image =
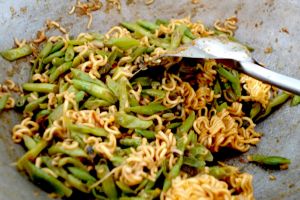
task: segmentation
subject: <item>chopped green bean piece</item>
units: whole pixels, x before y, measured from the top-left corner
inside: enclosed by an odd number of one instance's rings
[[[32,49],[30,45],[28,44],[24,45],[24,46],[12,49],[10,49],[0,52],[0,55],[5,59],[9,61],[14,61],[18,59],[29,55],[32,54]]]

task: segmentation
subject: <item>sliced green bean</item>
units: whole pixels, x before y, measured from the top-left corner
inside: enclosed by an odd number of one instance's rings
[[[44,58],[42,62],[43,64],[47,64],[51,62],[52,62],[53,59],[57,57],[63,57],[65,55],[65,51],[58,51],[56,52],[55,52]]]
[[[83,181],[90,182],[96,182],[96,177],[95,179],[92,175],[91,176],[89,172],[80,168],[74,167],[68,167],[68,169],[72,174],[74,176],[79,179]]]
[[[132,115],[129,115],[122,112],[117,112],[115,115],[116,120],[119,125],[125,128],[134,129],[146,129],[150,127],[154,123],[150,120],[145,120],[139,119],[139,118]]]
[[[17,167],[19,170],[23,170],[24,168],[24,166],[28,160],[29,160],[33,161],[41,152],[42,151],[48,146],[48,141],[42,140],[40,140],[35,147],[26,152],[17,162]]]
[[[239,78],[234,76],[231,72],[228,71],[224,68],[219,66],[217,69],[216,69],[219,74],[225,78],[230,82],[231,82],[232,87],[237,97],[240,97],[241,95],[241,88]]]
[[[71,157],[66,157],[59,159],[58,163],[58,167],[62,167],[66,165],[71,164],[74,166],[76,166],[78,168],[85,170],[87,170],[87,166],[86,166],[78,159]]]
[[[53,43],[50,41],[48,41],[40,52],[39,55],[40,58],[43,58],[49,55],[53,47]]]
[[[56,93],[58,90],[58,86],[56,84],[42,83],[24,83],[22,86],[24,90],[33,92],[48,93]]]
[[[183,164],[183,156],[180,156],[176,163],[171,170],[170,173],[169,173],[164,181],[163,187],[163,191],[166,192],[171,186],[171,181],[179,175],[181,167]]]
[[[5,94],[1,96],[0,99],[0,112],[4,109],[8,100],[10,95],[9,94]]]
[[[73,59],[72,63],[72,67],[76,67],[82,63],[83,63],[85,59],[84,58],[82,55],[78,55]]]
[[[24,167],[29,176],[32,180],[34,182],[40,186],[47,191],[52,192],[54,192],[62,196],[70,197],[72,193],[72,190],[64,185],[64,184],[52,176],[48,174],[41,169],[35,166],[35,165],[28,161],[24,162]]]
[[[253,119],[258,115],[262,108],[261,109],[261,104],[259,103],[254,103],[253,102],[252,107],[250,111],[250,118]]]
[[[283,157],[277,156],[268,156],[256,154],[254,155],[252,155],[248,156],[248,160],[251,162],[256,162],[260,164],[276,166],[287,164],[289,164],[292,162],[288,159]]]
[[[69,123],[71,124],[67,124],[67,128],[72,131],[78,132],[86,134],[89,134],[100,137],[104,137],[108,136],[108,132],[103,128],[95,127],[90,127],[85,125],[75,124]]]
[[[91,78],[88,74],[78,69],[76,69],[72,68],[71,71],[74,78],[80,80],[96,84],[102,87],[108,88],[107,87],[105,83],[104,84],[101,80],[94,78],[96,79]]]
[[[154,131],[146,130],[139,129],[135,129],[135,133],[137,133],[137,134],[142,136],[148,139],[155,139],[155,132]]]
[[[42,103],[48,98],[47,94],[46,96],[41,97],[31,102],[25,106],[24,111],[25,113],[34,111],[35,110],[39,108],[41,103]]]
[[[300,96],[298,95],[294,95],[291,102],[291,106],[295,106],[300,104]]]
[[[119,140],[121,145],[128,147],[137,147],[141,145],[142,143],[142,139],[140,138],[123,138]]]
[[[34,142],[36,141],[29,136],[24,134],[23,137],[24,144],[28,150],[34,149],[36,147],[37,143],[38,142]]]
[[[53,53],[59,51],[64,45],[64,41],[60,40],[55,43],[53,45],[52,49],[50,53]]]
[[[180,126],[181,126],[182,122],[176,122],[169,124],[165,127],[168,129],[174,129]]]
[[[97,98],[105,100],[111,103],[113,103],[116,101],[115,98],[111,92],[106,88],[100,86],[93,83],[92,83],[86,81],[82,81],[77,79],[73,79],[72,82],[73,83],[75,88],[79,90],[82,90],[91,95]]]
[[[73,45],[69,45],[66,50],[65,55],[65,61],[68,62],[73,60],[75,53],[73,49]]]
[[[127,37],[121,37],[119,38],[111,38],[107,41],[107,45],[112,46],[116,46],[121,49],[123,50],[127,50],[129,49],[140,45],[140,42],[137,40],[133,38]]]
[[[91,98],[89,99],[83,104],[83,108],[90,109],[88,110],[93,110],[98,108],[100,107],[109,106],[113,104],[104,100],[98,99],[93,98],[92,100]]]
[[[102,186],[103,190],[105,194],[106,194],[108,198],[113,200],[118,198],[118,193],[115,185],[114,180],[112,176],[109,176],[109,177],[104,180],[103,179]],[[106,164],[102,164],[100,165],[96,165],[96,169],[98,178],[101,179],[105,177],[109,172],[109,169],[107,165]]]
[[[171,41],[170,48],[173,49],[174,49],[178,48],[182,40],[184,34],[186,30],[187,29],[185,25],[177,25],[175,29],[173,33],[172,32]]]
[[[142,36],[144,36],[151,37],[152,35],[152,33],[145,29],[141,26],[135,23],[124,22],[120,22],[122,23],[120,24],[129,30],[134,32]]]
[[[85,151],[79,148],[71,149],[67,149],[63,147],[62,143],[59,142],[49,148],[48,151],[49,154],[52,155],[59,153],[61,153],[74,157],[79,157],[88,158],[88,156]]]
[[[188,132],[192,127],[195,120],[196,116],[194,111],[192,111],[186,119],[178,129],[177,132],[177,134],[180,138],[184,133],[188,133]]]
[[[160,99],[164,98],[166,94],[166,91],[155,89],[144,89],[143,91],[142,89],[142,94],[146,94],[150,96],[157,97]]]
[[[156,24],[146,20],[139,20],[138,19],[137,24],[144,28],[150,30],[153,34],[159,27],[160,26]]]
[[[49,79],[50,83],[52,83],[56,81],[59,76],[60,76],[69,70],[72,66],[72,62],[68,62],[64,63],[61,65],[51,74],[50,75]]]
[[[130,187],[123,183],[119,181],[116,181],[116,186],[117,184],[118,188],[120,188],[122,191],[123,192],[127,194],[133,194],[136,192],[130,188]]]
[[[9,61],[14,61],[18,59],[29,55],[32,54],[32,49],[30,45],[29,44],[25,44],[24,46],[16,48],[10,49],[0,52],[0,55],[5,59]]]
[[[127,112],[133,112],[138,114],[151,115],[167,110],[168,108],[164,106],[161,103],[153,102],[147,105],[143,106],[141,106],[129,107],[124,110]]]

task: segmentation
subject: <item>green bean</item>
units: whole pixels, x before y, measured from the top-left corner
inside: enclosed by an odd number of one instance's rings
[[[95,97],[101,99],[105,100],[108,102],[113,103],[116,101],[115,98],[111,92],[106,88],[100,86],[93,83],[88,82],[86,81],[82,81],[77,79],[73,79],[72,82],[73,83],[75,88],[79,90],[82,90]]]
[[[265,114],[260,115],[257,119],[258,120],[260,120],[264,118],[270,114],[273,108],[278,106],[284,103],[289,99],[290,95],[284,92],[282,94],[278,95],[270,101],[264,113]]]
[[[220,83],[217,79],[216,82],[214,85],[214,94],[221,94],[222,90],[220,84]]]
[[[169,124],[165,127],[168,129],[174,129],[180,126],[181,126],[182,122],[176,122]]]
[[[183,35],[182,39],[182,43],[185,44],[192,43],[190,42],[194,41],[185,35]]]
[[[75,53],[73,49],[73,45],[69,45],[66,50],[65,55],[65,61],[68,62],[73,60]]]
[[[156,182],[160,177],[161,176],[163,171],[163,167],[162,166],[156,174],[155,181],[149,180],[145,186],[145,190],[149,190],[149,189],[153,188]]]
[[[52,63],[53,67],[51,69],[55,67],[57,67],[63,64],[65,61],[64,59],[57,57],[56,57],[52,59]],[[52,72],[49,72],[50,75]]]
[[[107,88],[106,84],[104,83],[100,80],[96,78],[94,79],[89,76],[90,75],[78,69],[76,69],[72,68],[71,70],[73,77],[73,78],[84,81],[96,84],[102,87],[103,87]]]
[[[50,41],[48,41],[44,46],[42,50],[40,51],[39,56],[41,58],[43,58],[49,55],[52,49],[53,45],[54,44]]]
[[[130,94],[128,96],[129,105],[130,107],[139,106],[139,102],[135,97],[134,95]]]
[[[151,38],[149,41],[151,45],[156,45],[154,46],[160,47],[164,49],[169,49],[171,44],[169,43],[171,42],[158,38]]]
[[[178,129],[177,132],[177,134],[180,138],[184,133],[188,133],[188,132],[192,127],[196,117],[195,114],[195,113],[193,110],[186,119]]]
[[[39,123],[43,121],[48,117],[51,112],[50,110],[46,109],[44,110],[42,110],[37,113],[35,119],[35,121]]]
[[[72,66],[72,62],[68,62],[64,63],[57,68],[51,75],[50,73],[49,82],[51,83],[55,82],[57,78],[63,74],[64,73],[68,71]]]
[[[49,154],[52,155],[59,153],[65,154],[73,157],[79,157],[88,158],[88,156],[85,151],[79,148],[72,149],[68,149],[64,148],[61,142],[59,142],[49,148],[48,151]]]
[[[78,168],[85,170],[87,170],[87,167],[79,160],[75,158],[71,157],[66,157],[59,159],[58,163],[58,167],[62,167],[66,165],[71,164]]]
[[[140,138],[123,138],[119,140],[120,144],[127,147],[137,147],[141,145],[142,143],[142,139]]]
[[[58,105],[60,106],[57,106],[49,116],[48,118],[51,123],[60,118],[63,114],[63,105]],[[75,94],[75,100],[77,104],[81,101],[83,100],[85,93],[82,91],[78,92],[75,88],[74,90],[76,91],[71,91],[71,89],[69,89],[73,87],[70,87],[68,90],[69,93],[74,92]],[[72,106],[70,103],[68,106],[68,108],[69,110]]]
[[[51,54],[44,58],[42,62],[43,64],[47,64],[51,62],[52,62],[53,59],[57,57],[61,57],[65,55],[65,51],[60,50],[60,51],[55,52]]]
[[[283,157],[277,156],[268,156],[256,154],[254,155],[252,155],[248,156],[248,160],[251,162],[256,162],[260,164],[275,166],[287,164],[289,164],[292,162],[288,159]]]
[[[83,181],[90,182],[96,182],[96,179],[91,175],[90,174],[87,170],[84,170],[80,168],[74,167],[68,167],[68,169],[74,177],[75,177]]]
[[[89,134],[100,137],[104,137],[108,136],[108,132],[103,128],[95,127],[91,127],[83,125],[78,124],[74,124],[70,123],[71,124],[67,124],[67,128],[72,131],[79,132],[85,134]]]
[[[209,162],[213,161],[213,156],[209,150],[204,146],[200,144],[195,144],[194,146],[189,149],[188,154],[193,156],[194,157],[201,159],[203,159],[205,161],[211,161]]]
[[[35,165],[28,161],[27,160],[24,164],[24,167],[29,176],[32,180],[32,181],[36,183],[40,186],[47,191],[54,192],[62,196],[70,197],[72,193],[72,190],[67,187],[61,182],[59,180],[48,174],[41,169],[35,166]]]
[[[231,82],[232,87],[237,97],[240,97],[241,95],[241,88],[239,78],[235,76],[230,72],[228,71],[224,68],[219,66],[217,69],[216,69],[219,74],[225,78],[230,82]]]
[[[116,48],[117,49],[115,49],[109,54],[108,59],[109,66],[111,67],[111,65],[115,62],[117,58],[122,57],[123,55],[122,51]],[[104,73],[108,72],[110,68],[105,70],[106,72]]]
[[[182,40],[184,34],[187,28],[185,25],[177,25],[175,29],[173,33],[172,32],[171,41],[170,48],[173,49],[175,49],[179,47],[180,43]]]
[[[119,38],[111,38],[107,41],[107,45],[112,46],[116,46],[121,49],[123,50],[127,50],[129,49],[140,45],[140,42],[137,40],[133,38],[127,37],[121,37]]]
[[[185,32],[184,33],[185,36],[192,40],[196,39],[196,35],[195,37],[194,35],[189,28],[186,28]]]
[[[135,133],[137,133],[137,134],[142,136],[148,139],[155,139],[155,132],[154,131],[146,130],[139,129],[135,129]]]
[[[142,94],[146,94],[150,96],[157,97],[160,99],[164,98],[166,94],[166,91],[155,89],[144,89],[143,91],[142,89]]]
[[[160,25],[162,25],[167,26],[169,23],[169,21],[164,19],[157,19],[155,23],[155,24]]]
[[[160,26],[156,24],[145,20],[139,20],[138,19],[137,24],[144,28],[150,30],[153,34],[159,27]]]
[[[83,104],[83,108],[90,109],[88,110],[93,110],[98,108],[100,107],[109,106],[113,104],[104,100],[98,99],[93,99],[91,98],[89,99]]]
[[[35,160],[35,159],[41,152],[43,150],[48,146],[48,142],[44,140],[40,140],[36,146],[25,153],[17,162],[17,167],[19,170],[23,170],[24,168],[25,163],[29,160]]]
[[[74,46],[72,45],[76,46],[83,45],[89,41],[85,38],[80,38],[82,39],[72,39],[68,41],[68,44]]]
[[[16,48],[10,49],[0,52],[0,55],[5,59],[9,61],[14,61],[18,59],[29,55],[32,54],[32,49],[30,45],[29,44],[25,44],[24,46]]]
[[[230,176],[231,172],[232,173],[230,169],[229,168],[225,166],[224,167],[216,166],[212,166],[214,167],[209,167],[209,174],[213,176],[218,179],[223,179],[229,176]]]
[[[138,114],[151,115],[167,110],[168,108],[164,106],[160,103],[156,102],[152,102],[152,103],[147,104],[149,105],[141,106],[129,107],[124,110],[127,112],[133,112]]]
[[[228,106],[227,102],[223,102],[221,105],[217,105],[216,107],[216,111],[219,112],[220,112],[224,109],[228,108]]]
[[[121,85],[115,81],[109,76],[107,76],[106,79],[106,83],[108,87],[113,93],[114,95],[118,97],[120,93],[120,87]]]
[[[124,111],[124,109],[127,109],[128,104],[129,106],[128,93],[129,93],[127,89],[128,81],[128,79],[124,77],[121,77],[119,81],[118,80],[119,88],[120,90],[118,95],[119,101],[119,111]]]
[[[149,77],[138,77],[137,79],[136,77],[132,83],[133,84],[139,83],[142,87],[147,87],[151,86],[152,79]]]
[[[194,157],[190,157],[184,156],[183,160],[183,164],[188,166],[193,167],[198,169],[204,167],[206,163],[204,163],[206,162],[202,160]]]
[[[136,23],[122,22],[121,23],[122,27],[123,26],[129,30],[136,33],[137,34],[141,36],[145,36],[150,37],[152,36],[151,32],[150,32],[146,29],[145,29],[137,24]]]
[[[197,139],[197,135],[194,130],[190,130],[188,134],[188,139],[187,144],[194,145],[196,145],[198,140]]]
[[[41,97],[31,102],[25,106],[24,111],[26,113],[34,111],[40,107],[40,104],[44,102],[48,97],[47,95],[42,97]]]
[[[259,103],[254,103],[253,102],[252,107],[250,111],[250,118],[253,119],[258,115],[261,110],[261,104]]]
[[[106,194],[109,199],[117,199],[118,197],[118,193],[115,185],[114,180],[112,176],[109,176],[109,177],[104,180],[103,179],[102,186],[103,190],[105,194]],[[107,165],[106,164],[102,164],[100,165],[96,165],[97,177],[100,179],[104,178],[109,172],[109,169]]]
[[[116,186],[117,184],[118,188],[120,188],[122,191],[123,192],[126,194],[133,194],[136,192],[130,188],[130,187],[123,183],[119,181],[116,181]]]
[[[50,53],[52,53],[56,52],[61,49],[64,45],[65,44],[64,41],[60,40],[55,43],[54,44]]]
[[[9,94],[5,94],[1,96],[0,99],[0,112],[4,109],[8,100],[10,95]]]
[[[36,147],[37,143],[29,136],[24,134],[22,137],[23,137],[24,144],[28,150],[34,149]]]
[[[48,93],[52,93],[50,92],[56,93],[58,90],[58,86],[56,84],[42,83],[24,83],[22,86],[24,90],[33,92]]]
[[[22,107],[23,109],[27,100],[28,95],[24,95],[26,96],[19,96],[17,100],[15,106],[17,107],[15,108],[20,108],[21,109]]]
[[[92,191],[93,196],[98,200],[110,200],[102,195],[98,194],[96,190],[97,190],[97,188],[93,188]]]
[[[147,47],[141,46],[139,47],[137,47],[130,56],[131,56],[131,59],[127,62],[132,62],[136,60],[136,58],[142,55],[147,49]]]
[[[299,104],[300,104],[300,96],[298,95],[294,95],[291,102],[291,106],[295,106]]]
[[[140,119],[137,117],[123,113],[124,112],[117,112],[115,115],[116,120],[119,125],[125,128],[134,129],[146,129],[153,125],[153,122],[149,120],[144,120]]]
[[[84,62],[84,57],[83,56],[79,54],[80,55],[78,55],[73,59],[72,63],[72,67],[76,67],[83,62]]]
[[[95,51],[96,55],[100,55],[104,57],[104,56],[108,57],[110,54],[110,52],[103,50],[96,49]]]
[[[181,167],[183,163],[183,156],[180,156],[176,163],[171,170],[164,181],[163,187],[163,191],[166,192],[171,186],[171,181],[179,175]]]

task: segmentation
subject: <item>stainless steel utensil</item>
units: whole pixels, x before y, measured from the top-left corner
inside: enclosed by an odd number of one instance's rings
[[[203,38],[200,38],[194,41],[189,45],[185,47],[181,51],[173,53],[169,53],[164,56],[177,57],[197,58],[212,59],[228,59],[236,61],[234,68],[248,75],[264,82],[275,86],[286,91],[299,95],[300,95],[300,80],[298,80],[270,70],[259,65],[251,56],[251,54],[246,47],[236,42],[230,41],[224,38],[218,37],[207,37]]]

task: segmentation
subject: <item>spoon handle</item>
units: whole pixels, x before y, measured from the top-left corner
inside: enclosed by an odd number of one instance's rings
[[[297,95],[300,95],[300,80],[295,79],[278,73],[265,68],[251,62],[240,62],[240,71],[252,77],[262,81],[269,84],[273,85],[279,88],[288,92],[290,92]]]

